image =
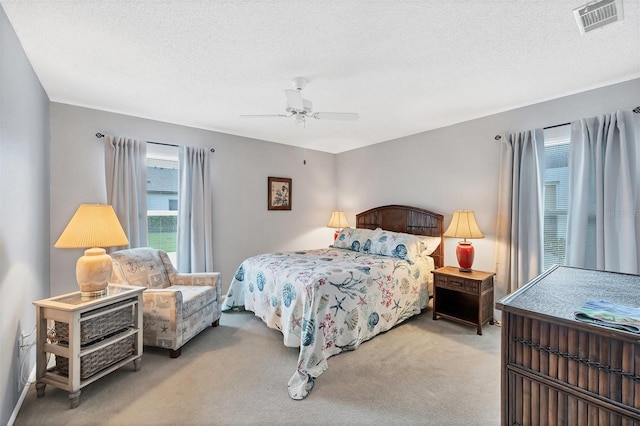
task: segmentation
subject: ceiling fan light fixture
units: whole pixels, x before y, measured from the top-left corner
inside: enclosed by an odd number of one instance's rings
[[[309,81],[304,77],[296,77],[291,80],[293,86],[295,90],[299,91],[303,90],[306,85]]]
[[[304,107],[303,113],[306,115],[311,114],[313,107],[313,106],[312,102],[306,99],[303,99],[303,109]]]
[[[289,89],[284,90],[287,101],[285,110],[288,114],[271,114],[249,115],[241,115],[248,118],[261,117],[290,117],[295,115],[295,121],[299,124],[304,124],[307,117],[317,119],[325,120],[356,121],[360,116],[356,113],[328,112],[313,113],[313,106],[312,102],[302,97],[302,90],[309,81],[303,77],[296,77],[291,80],[295,90]]]

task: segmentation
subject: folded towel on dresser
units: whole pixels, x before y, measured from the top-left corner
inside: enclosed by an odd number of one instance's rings
[[[627,331],[634,333],[640,333],[640,308],[621,305],[607,301],[587,300],[575,313],[575,318],[578,320]]]

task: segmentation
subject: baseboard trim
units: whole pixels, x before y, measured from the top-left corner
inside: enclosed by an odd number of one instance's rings
[[[35,381],[36,367],[35,364],[30,374],[27,382],[24,386],[16,405],[8,421],[7,426],[13,426],[22,405],[25,399],[31,385]]]

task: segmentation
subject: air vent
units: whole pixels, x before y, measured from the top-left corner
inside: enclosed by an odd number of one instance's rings
[[[622,0],[603,0],[600,1],[589,3],[573,11],[580,30],[581,34],[585,34],[585,33],[623,19]]]

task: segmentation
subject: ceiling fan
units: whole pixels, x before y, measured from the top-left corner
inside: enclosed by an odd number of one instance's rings
[[[274,114],[240,115],[244,118],[252,118],[295,117],[296,123],[305,124],[307,118],[327,120],[356,121],[360,116],[356,113],[328,112],[313,112],[313,106],[312,102],[302,97],[302,91],[308,82],[307,78],[301,77],[296,77],[291,80],[294,89],[287,89],[285,92],[287,102],[286,107],[286,114]]]

